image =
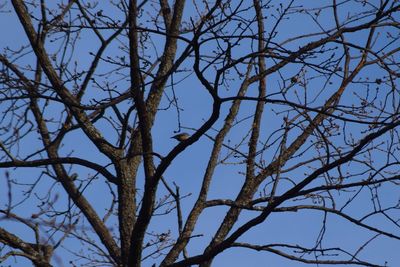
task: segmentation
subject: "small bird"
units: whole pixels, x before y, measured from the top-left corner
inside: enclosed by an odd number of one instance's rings
[[[181,142],[187,140],[190,136],[189,134],[184,132],[185,133],[180,133],[176,135],[171,137],[172,138],[177,140]]]

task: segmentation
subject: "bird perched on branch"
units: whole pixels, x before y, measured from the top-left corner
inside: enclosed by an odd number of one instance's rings
[[[177,140],[181,142],[186,140],[191,136],[187,133],[180,133],[176,135],[171,137],[172,138]]]

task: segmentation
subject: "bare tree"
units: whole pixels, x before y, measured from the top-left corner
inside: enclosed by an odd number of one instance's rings
[[[230,250],[238,250],[246,258],[246,251],[259,251],[267,265],[274,255],[293,263],[317,265],[393,266],[396,252],[382,253],[382,245],[399,244],[400,112],[399,78],[400,74],[400,4],[399,0],[243,1],[216,0],[104,1],[75,0],[63,1],[13,0],[2,5],[0,15],[12,21],[18,19],[19,25],[7,26],[25,34],[17,39],[24,43],[2,41],[0,78],[1,90],[0,166],[3,170],[1,181],[0,262],[7,263],[29,260],[35,266],[62,266],[68,262],[73,266],[210,266]],[[353,235],[347,241],[337,235]]]

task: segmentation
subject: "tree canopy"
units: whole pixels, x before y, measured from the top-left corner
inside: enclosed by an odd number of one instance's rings
[[[35,266],[247,266],[303,266],[310,265],[393,266],[400,260],[395,249],[400,239],[400,159],[400,90],[400,2],[396,0],[245,1],[125,0],[119,1],[71,0],[67,1],[11,0],[0,5],[0,17],[3,24],[0,57],[0,167],[3,171],[0,182],[0,262],[4,264],[24,264],[28,261]]]

